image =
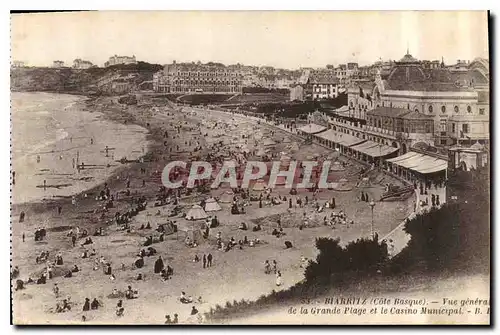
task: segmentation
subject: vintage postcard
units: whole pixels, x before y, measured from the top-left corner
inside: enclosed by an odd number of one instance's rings
[[[488,12],[482,11],[352,11],[267,12],[251,11],[100,11],[11,14],[11,266],[12,320],[15,325],[142,325],[427,325],[490,325],[490,67],[488,43]]]

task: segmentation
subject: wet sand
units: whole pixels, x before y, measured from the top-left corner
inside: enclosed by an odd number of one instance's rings
[[[87,108],[84,97],[75,97],[75,102],[70,104],[61,111],[57,110],[51,111],[56,119],[59,128],[55,137],[46,143],[41,143],[29,152],[22,152],[16,151],[16,142],[23,141],[33,141],[28,137],[43,138],[43,134],[34,134],[27,129],[22,131],[24,125],[20,124],[14,124],[22,134],[22,138],[14,139],[13,169],[16,173],[15,185],[12,189],[12,200],[14,204],[52,199],[59,197],[68,197],[101,184],[123,164],[117,161],[124,157],[131,160],[135,160],[144,155],[149,144],[146,138],[147,130],[140,126],[133,124],[125,125],[105,119],[104,114]],[[85,164],[84,169],[76,169],[79,164]],[[37,131],[45,131],[42,126]],[[58,95],[53,95],[56,100]],[[108,150],[106,155],[106,146]]]

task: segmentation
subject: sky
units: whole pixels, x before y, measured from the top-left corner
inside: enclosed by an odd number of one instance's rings
[[[447,64],[455,63],[459,59],[472,60],[477,57],[488,58],[488,30],[487,13],[478,11],[418,11],[406,12],[358,11],[354,12],[342,11],[241,11],[237,12],[221,11],[178,12],[168,11],[102,11],[98,12],[19,14],[11,14],[11,60],[25,61],[29,66],[50,66],[54,60],[62,60],[69,66],[75,58],[82,58],[100,66],[112,55],[135,55],[138,60],[165,65],[172,62],[211,61],[227,64],[263,65],[293,69],[303,67],[323,67],[328,64],[336,65],[348,62],[357,62],[361,65],[367,65],[379,60],[399,60],[407,51],[418,59],[439,60],[443,57]]]

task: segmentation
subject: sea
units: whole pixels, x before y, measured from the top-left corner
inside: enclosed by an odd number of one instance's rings
[[[137,159],[144,154],[148,145],[146,138],[147,130],[139,126],[131,124],[126,125],[109,121],[100,113],[87,109],[83,102],[87,97],[74,95],[45,93],[17,92],[11,94],[11,168],[15,173],[15,183],[12,187],[11,199],[13,204],[54,199],[58,197],[68,197],[93,187],[105,181],[121,164],[117,161],[121,158]],[[93,167],[81,171],[76,168],[78,162],[93,165]],[[105,154],[105,147],[110,147],[110,155]]]
[[[16,162],[21,160],[29,156],[35,155],[57,142],[64,139],[68,136],[68,132],[64,129],[64,125],[68,120],[68,115],[63,115],[77,103],[85,98],[84,97],[72,95],[43,93],[15,92],[11,94],[11,153],[13,161],[13,167],[16,168]]]

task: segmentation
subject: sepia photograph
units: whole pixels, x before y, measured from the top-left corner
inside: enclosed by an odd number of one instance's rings
[[[486,11],[75,11],[71,12],[10,13],[11,217],[11,324],[20,325],[481,325],[490,326],[491,245],[490,222],[490,13]]]

